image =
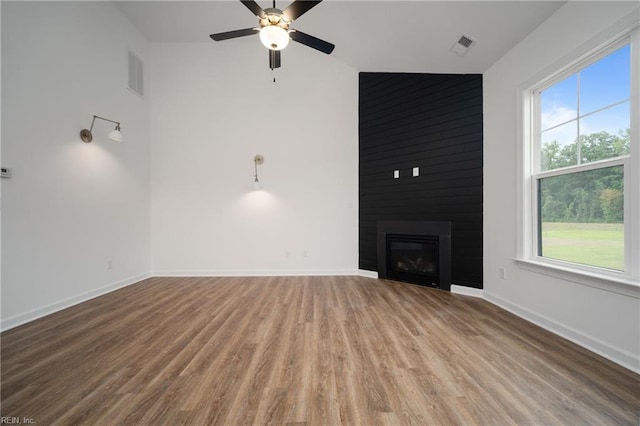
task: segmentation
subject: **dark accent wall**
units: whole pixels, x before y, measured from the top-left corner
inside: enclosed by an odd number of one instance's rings
[[[359,268],[367,270],[377,271],[377,221],[416,221],[451,221],[451,240],[452,284],[482,288],[482,199],[483,138],[482,75],[359,73]],[[420,167],[420,176],[412,177],[413,167]],[[394,170],[400,170],[400,179],[394,179]]]

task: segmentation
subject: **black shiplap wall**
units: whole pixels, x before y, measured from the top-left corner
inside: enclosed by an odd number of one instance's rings
[[[376,249],[377,220],[409,220],[450,221],[452,225],[452,284],[482,288],[482,175],[483,157],[482,75],[363,73],[359,75],[359,265],[361,269],[377,271]],[[420,167],[420,177],[412,177],[412,167]],[[393,179],[394,170],[400,170],[400,179]]]

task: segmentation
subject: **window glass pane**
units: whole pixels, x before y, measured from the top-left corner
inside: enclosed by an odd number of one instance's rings
[[[577,121],[573,121],[562,125],[542,132],[541,137],[542,146],[541,159],[541,171],[550,170],[575,165],[577,164]]]
[[[630,153],[630,102],[624,103],[604,110],[580,119],[580,146],[581,162],[586,163],[606,159],[613,158]]]
[[[580,73],[580,116],[596,110],[630,98],[630,44],[623,47],[584,69]]]
[[[540,93],[541,113],[541,130],[545,130],[558,125],[577,118],[577,76],[575,74],[545,90]]]
[[[539,179],[539,235],[540,239],[539,256],[593,266],[619,270],[624,270],[623,180],[623,166],[614,166],[605,168]]]

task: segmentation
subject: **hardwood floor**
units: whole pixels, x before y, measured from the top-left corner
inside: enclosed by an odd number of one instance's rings
[[[35,424],[325,424],[329,425],[418,424],[422,425],[473,424],[499,425],[518,424],[559,424],[638,425],[640,421],[640,376],[526,322],[482,300],[406,284],[359,277],[266,277],[258,278],[153,278],[2,333],[1,415],[32,419]]]

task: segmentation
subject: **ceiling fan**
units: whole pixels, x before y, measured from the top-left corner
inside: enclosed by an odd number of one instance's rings
[[[283,10],[277,9],[274,0],[272,8],[263,9],[253,0],[239,0],[259,18],[259,27],[249,28],[213,34],[209,35],[214,41],[218,41],[258,34],[263,45],[269,49],[269,67],[273,69],[281,67],[281,50],[287,46],[290,39],[330,55],[336,45],[291,28],[290,24],[296,19],[321,2],[322,0],[313,1],[309,0],[296,0]]]

